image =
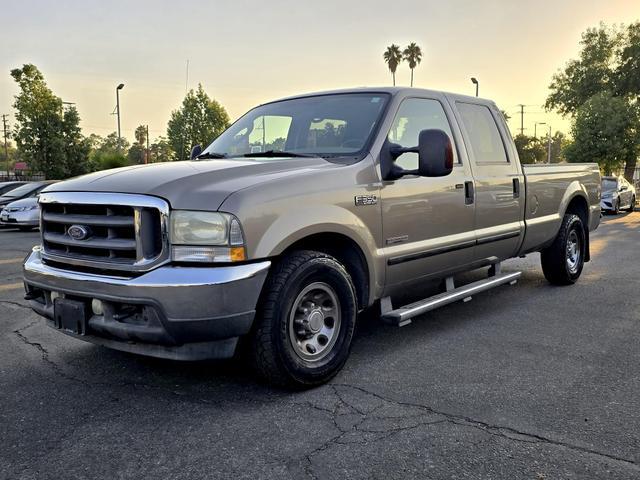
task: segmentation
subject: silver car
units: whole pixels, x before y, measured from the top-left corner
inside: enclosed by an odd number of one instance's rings
[[[605,212],[611,212],[617,215],[623,209],[630,211],[634,211],[636,200],[636,192],[635,187],[628,182],[624,177],[618,177],[608,176],[602,178],[601,210]]]
[[[3,207],[0,213],[0,226],[7,227],[14,227],[26,231],[39,227],[39,221],[40,211],[37,197],[29,197],[10,203]]]

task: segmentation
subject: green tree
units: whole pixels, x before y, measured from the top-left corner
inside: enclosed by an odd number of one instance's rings
[[[127,152],[127,157],[128,163],[132,165],[139,164],[143,164],[145,159],[146,147],[143,146],[136,142],[132,145]]]
[[[15,98],[14,107],[16,111],[15,119],[17,123],[14,135],[20,156],[27,162],[31,170],[44,173],[47,178],[64,178],[85,173],[91,168],[88,159],[90,144],[82,135],[79,125],[80,120],[77,110],[73,107],[65,109],[61,99],[53,94],[47,85],[42,74],[35,65],[26,64],[21,68],[13,69],[10,74],[19,86],[20,92]]]
[[[389,69],[392,75],[393,83],[394,87],[396,85],[395,76],[396,71],[398,66],[401,62],[403,58],[402,52],[399,46],[395,44],[391,44],[386,50],[383,55],[383,58]]]
[[[207,95],[200,83],[196,91],[190,90],[178,110],[173,110],[168,124],[167,133],[169,144],[180,160],[188,159],[191,147],[198,144],[204,147],[224,131],[230,124],[229,117],[224,107]]]
[[[547,159],[546,140],[542,139],[539,139],[521,134],[518,134],[514,139],[520,161],[524,164],[544,163]]]
[[[62,124],[63,150],[64,171],[62,176],[66,177],[82,175],[91,171],[91,166],[88,160],[91,149],[90,140],[83,136],[79,125],[80,119],[77,110],[73,106],[63,111]]]
[[[16,111],[15,117],[17,124],[14,136],[18,150],[29,166],[31,170],[44,173],[47,178],[64,178],[64,168],[62,132],[62,102],[47,86],[43,76],[36,66],[31,64],[26,64],[20,69],[11,70],[11,75],[18,85],[21,92],[15,97],[14,107]]]
[[[625,164],[635,160],[640,152],[640,141],[638,128],[640,124],[637,105],[631,105],[624,98],[614,96],[607,92],[602,92],[591,97],[577,110],[572,127],[573,142],[565,148],[564,153],[569,162],[597,162],[605,175],[610,175]]]
[[[422,58],[422,52],[420,47],[416,43],[412,42],[404,49],[403,54],[403,59],[408,62],[409,66],[411,70],[411,86],[413,86],[414,70],[419,63],[420,65]]]
[[[102,141],[98,148],[99,151],[104,152],[124,152],[128,150],[130,146],[129,142],[124,137],[118,138],[117,132],[112,132],[105,137]]]
[[[566,158],[564,154],[564,151],[568,146],[571,142],[567,136],[563,132],[557,131],[551,138],[551,163],[561,163],[566,161]]]
[[[580,44],[581,48],[578,58],[569,61],[564,69],[555,74],[550,85],[550,93],[544,106],[549,110],[555,110],[562,114],[571,116],[575,124],[581,114],[581,125],[573,125],[573,129],[580,132],[580,138],[574,137],[574,143],[566,149],[568,159],[589,158],[586,146],[590,145],[597,148],[597,156],[602,160],[601,169],[608,172],[614,164],[619,168],[625,167],[625,177],[631,182],[637,162],[638,126],[635,112],[637,103],[640,97],[640,21],[628,26],[609,27],[603,24],[596,28],[592,28],[583,33]],[[608,109],[616,113],[627,111],[629,115],[624,126],[616,121],[614,125],[609,125],[605,120],[601,127],[602,132],[591,125],[587,128],[588,121],[585,116],[590,112],[596,114],[606,110],[602,102],[602,98],[617,99]],[[612,139],[621,133],[628,135],[625,139],[628,148],[621,150],[618,140],[603,143],[612,149],[604,154],[600,137],[604,135]],[[590,132],[595,137],[590,139],[585,136]]]
[[[165,162],[173,160],[175,156],[175,153],[171,147],[166,137],[160,136],[149,147],[150,151],[150,162]]]
[[[147,138],[147,127],[144,125],[139,125],[135,130],[134,134],[134,138],[135,138],[137,143],[142,146],[145,146]]]
[[[7,143],[7,149],[9,164],[9,170],[12,169],[16,161],[19,161],[17,151],[16,149],[9,140]],[[3,141],[0,145],[0,171],[5,171],[7,168],[7,156],[5,155],[5,151]]]

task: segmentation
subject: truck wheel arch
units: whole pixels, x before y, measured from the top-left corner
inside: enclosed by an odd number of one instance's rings
[[[352,278],[356,290],[359,309],[366,308],[370,303],[370,277],[372,273],[366,257],[362,249],[358,243],[348,236],[337,232],[324,232],[306,236],[296,241],[283,250],[281,255],[285,255],[290,252],[298,250],[312,250],[328,254],[335,258],[344,266]]]
[[[586,195],[580,190],[571,197],[561,218],[568,214],[575,214],[580,218],[584,226],[585,234],[585,262],[590,260],[589,221],[589,204]]]

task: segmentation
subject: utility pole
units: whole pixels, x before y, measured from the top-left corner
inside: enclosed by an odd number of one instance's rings
[[[551,127],[549,124],[548,143],[548,159],[547,163],[550,164],[551,162]]]
[[[524,135],[524,109],[525,105],[523,104],[519,104],[520,110],[521,121],[520,134],[523,135]]]
[[[149,148],[149,128],[147,124],[146,127],[146,149],[145,164],[149,162],[149,157],[150,153]]]
[[[7,116],[8,115],[4,114],[2,116],[3,126],[4,142],[4,146],[6,162],[6,170],[7,180],[9,180],[9,165],[8,146],[7,139],[8,131],[7,120]]]

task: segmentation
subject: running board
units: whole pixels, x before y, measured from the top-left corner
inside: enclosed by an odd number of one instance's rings
[[[457,288],[453,288],[453,277],[446,278],[447,291],[396,309],[387,311],[382,313],[381,317],[385,323],[401,327],[410,324],[412,318],[440,307],[460,300],[467,301],[471,300],[472,295],[506,284],[515,284],[520,277],[522,272],[516,272],[505,274],[501,274],[498,267],[496,274],[486,279],[474,282]],[[387,301],[387,305],[391,302]]]

